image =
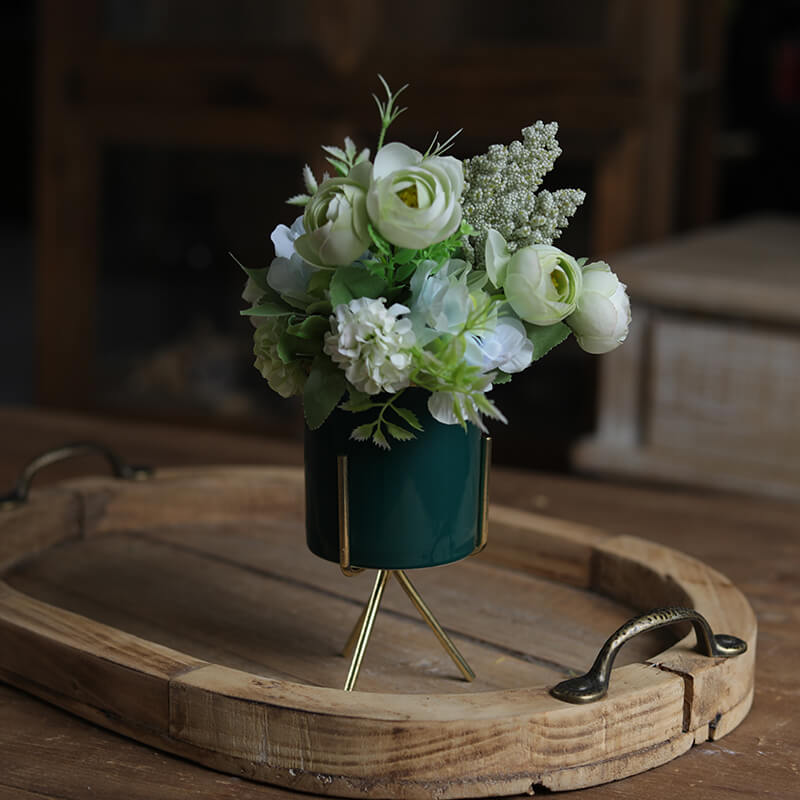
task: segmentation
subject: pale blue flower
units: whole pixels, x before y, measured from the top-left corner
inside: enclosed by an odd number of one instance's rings
[[[418,344],[422,346],[444,334],[457,335],[464,329],[473,306],[466,280],[466,262],[454,259],[444,264],[436,273],[431,274],[438,264],[434,261],[425,261],[420,264],[410,282],[412,294],[409,303],[411,311],[410,318]]]
[[[533,344],[528,338],[523,324],[515,317],[500,317],[492,330],[479,334],[468,334],[465,355],[466,362],[480,368],[484,373],[499,369],[507,373],[515,373],[524,370],[533,362]]]
[[[278,225],[270,235],[275,249],[276,258],[271,262],[267,277],[267,284],[282,296],[306,304],[315,300],[307,292],[308,281],[318,268],[308,263],[295,251],[294,243],[304,232],[302,215],[294,221],[290,228],[282,224]]]

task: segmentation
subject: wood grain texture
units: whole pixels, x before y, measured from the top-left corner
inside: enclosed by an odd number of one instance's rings
[[[586,800],[674,800],[675,794],[712,800],[776,798],[790,800],[800,797],[800,726],[796,725],[797,665],[800,661],[800,530],[797,503],[730,494],[625,485],[496,468],[490,488],[495,502],[665,544],[695,557],[723,572],[746,594],[759,620],[757,678],[752,709],[743,723],[719,742],[708,742],[659,767],[622,780],[578,791],[575,797]],[[179,800],[189,795],[200,800],[290,800],[296,793],[209,770],[115,734],[0,683],[0,796],[27,799],[27,793],[48,800]],[[301,449],[276,440],[172,426],[115,421],[47,411],[0,408],[0,484],[10,488],[22,464],[47,447],[78,439],[98,439],[114,445],[133,462],[163,465],[302,463]],[[34,497],[45,484],[105,467],[89,459],[55,466],[37,479]]]
[[[667,761],[715,732],[723,733],[744,715],[752,686],[752,659],[734,659],[734,666],[696,656],[685,642],[616,669],[608,698],[591,706],[574,706],[551,699],[546,687],[591,659],[614,620],[614,605],[587,590],[617,597],[629,605],[690,601],[716,621],[755,645],[755,625],[745,600],[728,580],[702,564],[662,546],[547,517],[498,507],[490,514],[494,547],[472,562],[422,574],[419,585],[485,679],[474,686],[454,683],[446,667],[418,672],[433,639],[397,596],[386,604],[385,640],[372,643],[380,656],[364,690],[351,695],[329,686],[337,647],[363,600],[356,582],[331,573],[335,568],[308,555],[302,544],[302,473],[295,468],[164,470],[144,484],[97,478],[75,480],[39,494],[72,492],[81,509],[79,537],[12,570],[0,596],[0,673],[7,681],[120,732],[216,768],[295,789],[339,796],[420,798],[475,797],[520,793],[535,785],[559,790],[612,780]],[[88,614],[92,620],[27,596],[23,591]],[[539,597],[545,607],[529,613],[527,603]],[[177,643],[200,658],[175,651]]]

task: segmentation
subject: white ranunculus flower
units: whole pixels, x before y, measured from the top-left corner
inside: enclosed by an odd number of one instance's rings
[[[376,156],[367,198],[367,208],[370,219],[379,233],[395,246],[414,249],[422,249],[445,239],[458,230],[463,215],[459,201],[464,185],[463,169],[460,160],[450,156],[434,156],[426,158],[419,152],[401,143],[390,143],[379,150]]]
[[[465,355],[466,362],[480,368],[483,373],[499,369],[507,373],[521,372],[531,364],[533,357],[533,344],[528,338],[523,324],[514,317],[500,317],[492,330],[480,335],[468,334]]]
[[[532,245],[516,251],[508,262],[503,286],[507,300],[516,314],[525,321],[539,325],[549,325],[557,323],[574,312],[582,284],[582,271],[573,257],[551,245]]]
[[[261,317],[259,326],[254,333],[254,354],[256,358],[254,365],[267,381],[270,387],[282,397],[287,398],[302,392],[307,376],[302,366],[296,362],[285,364],[278,354],[278,342],[286,327],[285,319],[272,317]]]
[[[275,249],[276,256],[271,263],[267,275],[267,284],[281,295],[306,303],[311,302],[313,298],[307,294],[307,286],[310,278],[318,269],[307,262],[295,251],[294,243],[304,232],[302,215],[294,221],[290,228],[282,224],[278,225],[271,234],[271,239]]]
[[[416,343],[410,320],[403,316],[410,311],[405,305],[395,304],[386,309],[384,297],[375,299],[361,297],[337,306],[331,319],[332,332],[325,334],[324,351],[345,373],[348,381],[358,390],[374,396],[382,391],[394,393],[408,386],[412,363],[411,347]]]
[[[347,177],[329,178],[323,182],[306,206],[302,221],[306,232],[293,243],[298,254],[309,263],[323,267],[332,267],[350,264],[368,249],[370,242],[366,204],[366,189],[369,184],[371,164],[367,160],[353,167]]]
[[[583,286],[577,302],[577,309],[565,320],[573,331],[580,347],[588,353],[599,354],[609,352],[621,344],[627,336],[631,320],[630,302],[624,285],[605,262],[595,262],[583,266]]]

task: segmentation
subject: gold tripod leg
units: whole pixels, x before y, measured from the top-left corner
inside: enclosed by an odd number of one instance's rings
[[[363,618],[358,635],[353,656],[344,687],[344,691],[352,691],[357,681],[365,651],[369,640],[377,613],[390,572],[386,570],[378,570],[372,593],[363,614]]]
[[[360,632],[367,614],[368,607],[365,605],[358,619],[352,629],[342,651],[341,655],[346,658],[351,656]],[[392,572],[387,570],[386,582],[391,578]]]
[[[475,674],[448,635],[441,626],[403,570],[396,570],[394,573],[401,586],[424,619],[431,628],[466,680],[471,682],[475,678]]]

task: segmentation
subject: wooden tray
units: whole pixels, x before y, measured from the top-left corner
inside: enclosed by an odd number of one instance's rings
[[[503,507],[491,507],[489,546],[480,556],[455,565],[413,573],[414,581],[479,676],[466,684],[400,590],[390,584],[366,656],[357,693],[341,691],[349,662],[338,654],[371,589],[371,577],[345,578],[335,566],[309,555],[304,544],[302,471],[283,468],[209,468],[165,471],[142,483],[102,478],[83,479],[34,493],[27,505],[0,515],[0,678],[105,727],[219,770],[308,792],[351,797],[398,798],[477,797],[578,788],[618,779],[669,761],[699,743],[725,735],[745,717],[752,701],[756,622],[748,602],[725,577],[692,558],[659,545]],[[680,641],[653,633],[637,638],[622,651],[605,700],[573,706],[550,697],[548,689],[566,676],[586,670],[605,638],[636,611],[667,605],[691,605],[705,615],[715,631],[739,635],[749,644],[746,654],[722,661],[695,653],[693,632]]]

